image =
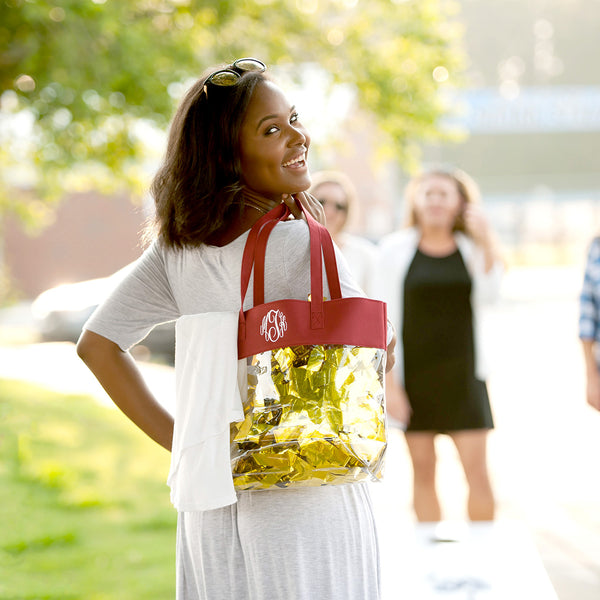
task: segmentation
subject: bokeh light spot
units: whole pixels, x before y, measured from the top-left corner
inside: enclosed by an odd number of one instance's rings
[[[332,45],[337,46],[343,43],[344,39],[344,34],[342,30],[338,28],[331,28],[327,34],[327,38],[328,42]]]
[[[36,85],[34,80],[30,75],[23,74],[16,79],[15,84],[18,89],[23,92],[31,92],[35,89]]]
[[[432,75],[434,80],[439,83],[443,83],[449,79],[449,73],[447,69],[443,66],[438,66],[433,69]]]
[[[63,8],[59,7],[54,7],[49,11],[49,15],[51,20],[56,22],[60,22],[64,20],[66,15],[65,11]]]

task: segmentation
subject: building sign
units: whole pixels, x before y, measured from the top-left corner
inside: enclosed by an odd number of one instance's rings
[[[459,94],[456,100],[460,106],[458,115],[448,120],[447,124],[452,128],[459,127],[473,134],[506,134],[540,132],[581,132],[600,131],[600,86],[550,86],[546,87],[522,87],[514,99],[508,99],[502,96],[498,90],[489,88],[466,90]]]

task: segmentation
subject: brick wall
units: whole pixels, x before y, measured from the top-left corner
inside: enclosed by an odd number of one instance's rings
[[[4,230],[4,258],[14,290],[21,298],[33,298],[42,291],[59,284],[106,276],[138,257],[142,250],[139,240],[145,217],[141,208],[134,206],[126,195],[107,197],[94,192],[70,194],[62,201],[57,210],[54,223],[35,236],[28,235],[16,221],[7,220]]]

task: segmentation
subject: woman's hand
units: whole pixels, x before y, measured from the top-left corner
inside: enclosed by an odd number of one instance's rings
[[[491,243],[491,230],[486,217],[481,207],[469,204],[466,207],[463,213],[463,217],[467,233],[470,234],[474,241],[479,245],[485,247]]]
[[[385,368],[386,373],[390,372],[394,366],[396,361],[395,354],[395,348],[397,341],[397,337],[395,331],[393,331],[393,335],[387,347],[386,370]],[[393,327],[388,319],[389,327]]]
[[[300,192],[293,195],[283,195],[283,201],[290,209],[293,215],[297,219],[304,218],[303,214],[297,206],[295,200],[296,197],[305,209],[316,221],[325,226],[326,220],[323,207],[316,198],[307,192]]]

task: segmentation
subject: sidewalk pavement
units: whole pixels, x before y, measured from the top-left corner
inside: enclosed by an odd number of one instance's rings
[[[490,435],[489,462],[498,503],[498,523],[513,527],[533,540],[559,600],[598,600],[600,596],[600,477],[597,470],[600,453],[600,414],[585,405],[583,365],[577,335],[577,295],[580,283],[580,269],[515,269],[506,276],[502,301],[490,311],[484,327],[492,350],[489,389],[497,428]],[[411,545],[416,531],[411,506],[411,466],[402,434],[392,431],[384,483],[373,485],[374,506],[379,524],[383,560],[384,600],[419,597],[402,595],[403,575],[415,568]],[[106,395],[77,357],[72,344],[48,344],[0,348],[0,377],[28,380],[68,393],[90,393],[109,405]],[[439,459],[438,482],[445,518],[452,522],[464,521],[466,484],[451,440],[440,436],[437,442]],[[169,367],[143,364],[143,372],[166,406],[173,409],[173,370]],[[443,598],[485,598],[485,593],[466,589],[442,592]],[[515,548],[525,542],[520,537]],[[522,598],[534,599],[530,593]]]

